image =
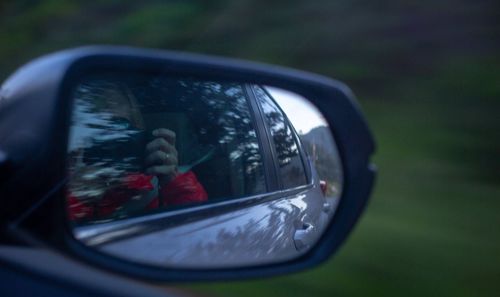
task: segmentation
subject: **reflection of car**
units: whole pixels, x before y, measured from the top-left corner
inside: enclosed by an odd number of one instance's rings
[[[346,238],[361,214],[372,187],[374,172],[369,159],[375,147],[370,133],[348,89],[341,83],[302,72],[216,58],[118,47],[91,47],[57,53],[37,60],[20,69],[3,84],[0,95],[0,199],[2,204],[0,219],[0,257],[1,291],[4,296],[18,295],[18,289],[10,283],[21,282],[25,295],[68,296],[155,296],[155,292],[115,274],[151,281],[182,281],[236,279],[288,273],[316,265],[329,257]],[[97,149],[85,157],[87,146],[78,148],[78,136],[84,144],[95,143],[94,135],[113,142],[108,153],[120,146],[135,147],[114,134],[129,124],[106,127],[109,114],[94,121],[88,119],[101,114],[99,104],[86,108],[87,115],[79,114],[78,86],[96,73],[146,78],[168,77],[178,82],[194,78],[199,81],[237,84],[241,95],[233,88],[222,93],[222,99],[207,98],[209,103],[222,108],[222,114],[214,113],[206,105],[196,113],[196,119],[209,119],[193,130],[211,136],[210,127],[222,128],[216,143],[191,161],[179,166],[189,165],[212,198],[202,204],[187,204],[151,212],[78,222],[68,219],[67,196],[74,193],[74,184],[88,196],[101,197],[91,187],[105,187],[116,182],[115,165],[131,156],[116,158],[112,153],[102,157]],[[299,137],[284,114],[262,86],[280,88],[299,94],[322,111],[338,150],[339,161],[332,163],[342,174],[342,180],[334,186],[341,189],[339,199],[331,203],[322,195],[319,177],[325,170],[315,170],[328,150],[315,145],[314,160],[308,158]],[[89,174],[75,183],[75,172],[90,168],[89,161],[100,163],[99,168],[106,169],[103,175]],[[150,114],[167,112],[159,104],[155,103]],[[155,126],[153,118],[145,119],[146,125]],[[158,94],[157,83],[149,89]],[[92,134],[104,127],[104,134]],[[339,204],[334,213],[332,204]]]
[[[190,218],[201,208],[196,204],[184,204],[174,208],[166,207],[137,215],[127,214],[121,209],[113,216],[92,221],[75,229],[76,237],[87,244],[112,255],[140,262],[163,266],[175,265],[181,267],[220,267],[262,264],[295,258],[314,244],[325,229],[333,210],[333,203],[324,197],[317,172],[302,147],[299,137],[283,112],[263,87],[247,84],[202,83],[184,80],[176,85],[170,78],[155,77],[150,79],[156,84],[162,80],[162,86],[170,86],[164,94],[148,83],[147,87],[142,86],[134,95],[143,112],[142,116],[148,130],[160,127],[171,127],[179,137],[176,143],[181,161],[180,168],[186,167],[193,171],[208,194],[208,200],[203,203],[205,209],[193,223]],[[77,97],[77,103],[88,106],[98,99],[86,90],[84,98]],[[78,140],[84,124],[73,120],[72,138]],[[174,213],[179,224],[166,228]],[[190,208],[181,215],[171,212],[180,208]],[[236,215],[241,208],[241,203],[253,204]],[[200,91],[201,86],[209,89],[209,96]],[[88,121],[89,117],[79,114],[74,117]],[[216,211],[222,203],[226,209],[223,213]],[[151,98],[150,93],[155,93],[157,98]],[[128,93],[134,93],[134,89],[130,87]],[[116,161],[106,166],[116,166]],[[142,149],[134,154],[142,155]],[[84,133],[88,142],[89,133]],[[86,102],[78,102],[90,97]],[[93,107],[93,115],[98,114]],[[95,124],[89,126],[96,130]],[[103,131],[111,128],[104,126]]]

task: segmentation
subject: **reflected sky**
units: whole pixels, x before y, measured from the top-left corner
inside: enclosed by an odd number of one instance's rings
[[[294,127],[299,134],[306,134],[312,129],[319,126],[328,126],[326,121],[319,110],[306,99],[298,94],[278,88],[266,86],[266,89],[281,107],[289,119],[293,124]]]

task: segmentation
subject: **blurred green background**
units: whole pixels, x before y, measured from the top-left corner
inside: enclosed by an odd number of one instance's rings
[[[242,58],[283,65],[319,73],[345,81],[356,93],[376,137],[378,149],[374,159],[380,169],[375,191],[365,213],[349,239],[336,255],[319,268],[288,276],[240,282],[181,285],[184,290],[211,296],[496,296],[500,293],[500,98],[500,4],[499,0],[369,1],[365,0],[313,1],[129,1],[108,0],[90,1],[25,1],[0,1],[0,80],[30,59],[55,50],[87,44],[121,44],[196,52]]]

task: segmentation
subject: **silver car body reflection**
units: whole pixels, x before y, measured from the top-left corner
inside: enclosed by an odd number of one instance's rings
[[[146,227],[140,223],[140,218],[132,219],[128,222],[107,223],[89,227],[82,227],[75,230],[76,237],[81,240],[105,253],[136,262],[158,266],[186,268],[220,268],[267,264],[275,262],[294,259],[304,253],[319,239],[335,210],[338,198],[325,198],[321,191],[317,174],[313,173],[312,184],[293,190],[296,194],[285,196],[279,192],[270,194],[284,197],[239,210],[213,216],[190,223],[186,223],[148,233]],[[299,246],[294,238],[297,231],[305,231],[309,226],[303,246]],[[169,213],[166,219],[176,213]],[[189,212],[196,211],[192,207]]]

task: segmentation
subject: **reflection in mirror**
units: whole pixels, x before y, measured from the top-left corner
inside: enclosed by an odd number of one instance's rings
[[[293,126],[298,133],[304,148],[307,152],[310,160],[313,164],[313,168],[317,171],[327,198],[331,199],[332,203],[336,204],[342,190],[343,176],[340,159],[335,142],[332,136],[327,122],[321,113],[316,107],[303,97],[292,92],[278,88],[266,87],[266,89],[285,113]]]
[[[75,238],[87,245],[109,255],[140,263],[168,267],[215,268],[266,264],[295,258],[307,251],[319,238],[333,215],[342,188],[342,170],[336,147],[327,124],[319,111],[304,98],[282,89],[239,82],[204,80],[155,74],[109,72],[90,75],[79,81],[73,92],[73,112],[68,152],[67,212]]]

